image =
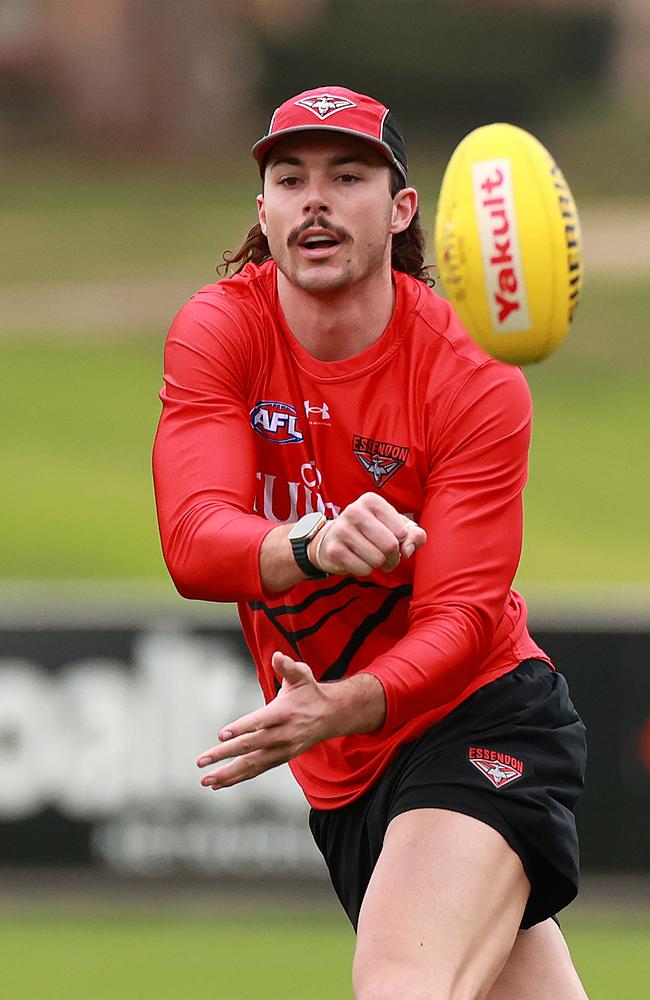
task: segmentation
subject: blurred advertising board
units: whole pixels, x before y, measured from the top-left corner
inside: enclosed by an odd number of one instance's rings
[[[262,704],[255,673],[231,609],[216,612],[210,607],[189,617],[165,610],[143,614],[137,609],[84,616],[63,613],[5,615],[0,625],[0,864],[100,864],[125,873],[158,874],[175,871],[248,876],[265,873],[321,877],[325,868],[307,830],[308,806],[285,765],[242,785],[214,793],[200,786],[195,756],[215,742],[219,727]],[[579,812],[584,867],[588,869],[650,870],[650,622],[608,623],[586,615],[572,623],[541,615],[534,635],[569,679],[573,699],[588,726],[590,751],[587,787]]]
[[[307,804],[286,765],[238,787],[215,793],[201,786],[194,761],[199,752],[214,744],[219,726],[253,709],[262,701],[253,668],[235,628],[182,630],[162,623],[145,627],[4,629],[0,662],[0,858],[3,863],[104,863],[123,872],[158,873],[176,868],[243,875],[266,871],[303,875],[322,871],[322,861],[306,830]]]

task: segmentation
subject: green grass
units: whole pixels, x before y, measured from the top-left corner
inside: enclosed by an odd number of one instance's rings
[[[197,285],[212,278],[223,248],[238,246],[244,233],[255,220],[256,173],[253,161],[235,172],[235,183],[208,170],[162,174],[146,170],[103,173],[66,162],[53,163],[47,175],[31,163],[0,178],[0,211],[4,230],[11,238],[11,253],[4,255],[0,268],[0,281],[35,282],[106,280],[192,273],[197,276]]]
[[[0,917],[0,944],[2,948],[2,992],[10,1000],[116,1000],[180,1000],[220,1000],[231,997],[240,1000],[301,998],[315,1000],[350,997],[350,969],[354,938],[344,918],[308,912],[293,915],[253,912],[248,915],[236,908],[230,916],[220,912],[191,915],[155,916],[130,912],[109,916],[63,913],[59,915],[22,913],[20,918]],[[647,948],[650,917],[579,918],[574,916],[565,920],[565,934],[591,1000],[646,1000],[650,971]]]
[[[568,109],[551,124],[547,123],[548,145],[572,185],[574,195],[579,199],[585,196],[592,198],[648,197],[648,179],[647,164],[650,158],[650,119],[644,102],[626,105],[620,103],[605,93],[595,91]]]
[[[10,236],[11,250],[0,259],[0,283],[75,282],[191,276],[197,286],[213,279],[223,251],[239,247],[248,229],[257,221],[255,198],[261,187],[253,160],[243,159],[226,170],[216,168],[166,173],[128,171],[103,173],[64,161],[54,162],[47,174],[33,164],[0,172],[0,215],[4,232]],[[441,156],[432,161],[423,156],[413,164],[413,181],[420,191],[422,219],[432,237],[437,194],[445,162]]]
[[[117,343],[107,340],[26,340],[0,344],[4,389],[0,410],[5,431],[0,442],[0,459],[4,472],[4,540],[0,557],[0,576],[49,578],[154,576],[163,574],[154,511],[150,465],[151,445],[160,408],[158,393],[161,384],[162,338],[142,337]]]
[[[231,923],[223,914],[206,914],[203,918],[119,916],[113,919],[80,917],[21,919],[21,923],[0,921],[0,940],[3,954],[2,989],[8,1000],[117,1000],[227,1000],[304,998],[308,1000],[329,1000],[352,995],[349,987],[352,937],[343,919],[320,918],[308,913],[301,919],[287,919],[275,914],[266,919],[252,915],[247,919],[235,913]]]
[[[526,503],[525,549],[520,572],[522,578],[537,581],[647,581],[650,576],[650,548],[644,527],[650,507],[650,475],[647,468],[648,378],[641,373],[552,370],[529,374],[536,412]]]
[[[650,544],[647,533],[647,512],[650,507],[650,466],[647,460],[647,430],[650,420],[650,354],[646,329],[650,312],[650,281],[623,282],[603,281],[589,284],[573,330],[558,352],[541,364],[525,369],[533,397],[535,413],[529,484],[526,493],[525,549],[520,574],[523,579],[538,581],[647,581],[650,577]]]
[[[575,965],[578,970],[590,1000],[643,1000],[648,997],[648,984],[650,980],[650,959],[648,955],[648,943],[650,932],[650,917],[620,917],[611,918],[593,916],[589,918],[570,917],[563,921],[563,927]]]

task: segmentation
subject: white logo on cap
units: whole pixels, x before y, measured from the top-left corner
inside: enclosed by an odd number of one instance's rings
[[[350,108],[356,107],[355,103],[345,98],[337,97],[327,94],[323,94],[317,96],[304,98],[295,102],[296,105],[311,111],[318,119],[323,120],[340,111]]]

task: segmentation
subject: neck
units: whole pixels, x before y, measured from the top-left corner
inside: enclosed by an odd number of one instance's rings
[[[395,297],[390,267],[352,286],[331,293],[317,294],[309,293],[290,282],[278,268],[278,295],[283,314],[292,333],[304,349],[316,359],[324,361],[342,360],[362,353],[380,338],[389,323],[393,313]]]

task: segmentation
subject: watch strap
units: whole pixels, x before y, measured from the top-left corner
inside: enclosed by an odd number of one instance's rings
[[[308,547],[312,539],[310,538],[302,538],[304,539],[291,540],[292,549],[295,560],[300,569],[311,579],[326,579],[330,574],[329,574],[317,568],[310,560],[308,554]]]

